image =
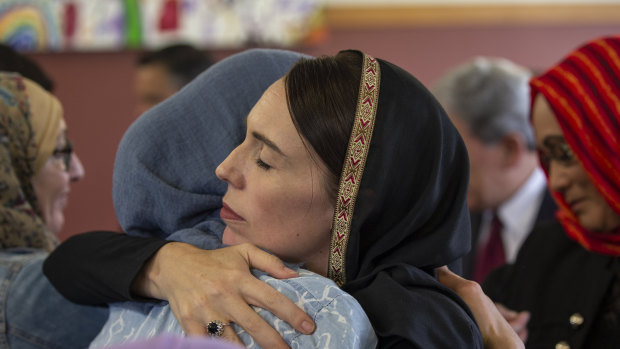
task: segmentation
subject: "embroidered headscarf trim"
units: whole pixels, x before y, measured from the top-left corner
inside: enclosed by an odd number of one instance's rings
[[[355,204],[365,166],[367,155],[370,147],[376,115],[379,92],[380,72],[379,63],[371,56],[363,54],[363,62],[362,73],[355,119],[350,138],[343,168],[340,178],[337,201],[333,220],[328,271],[328,277],[333,280],[340,286],[346,282],[345,262],[346,250],[350,233]]]
[[[620,36],[599,39],[586,44],[570,54],[561,62],[539,77],[532,79],[531,83],[533,102],[537,93],[542,93],[549,103],[562,130],[566,141],[581,163],[590,179],[615,213],[620,214],[620,146],[618,138],[620,134]],[[620,256],[620,228],[613,232],[599,233],[589,231],[579,224],[578,220],[560,193],[551,192],[559,206],[557,216],[569,236],[588,250],[606,255]]]

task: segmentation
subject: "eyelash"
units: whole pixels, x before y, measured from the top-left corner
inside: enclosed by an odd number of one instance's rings
[[[551,161],[557,161],[561,163],[566,166],[574,164],[576,160],[576,158],[572,150],[565,151],[563,153],[554,155],[549,154],[543,151],[540,152],[540,158],[542,163],[545,167],[549,167]]]
[[[267,170],[271,169],[271,166],[263,161],[259,158],[256,161],[257,166],[262,169],[267,171]]]

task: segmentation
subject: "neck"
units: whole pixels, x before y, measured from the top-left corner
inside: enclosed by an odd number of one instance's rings
[[[328,254],[323,251],[319,251],[315,257],[319,258],[312,258],[305,262],[303,267],[309,270],[322,276],[327,277],[328,266],[328,262],[329,258]]]

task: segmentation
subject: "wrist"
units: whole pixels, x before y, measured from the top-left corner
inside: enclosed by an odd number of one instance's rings
[[[158,250],[146,261],[141,270],[132,283],[131,290],[133,294],[143,297],[165,300],[167,299],[162,287],[163,283],[162,267],[165,266],[165,262],[177,247],[178,243],[172,242],[164,245]]]

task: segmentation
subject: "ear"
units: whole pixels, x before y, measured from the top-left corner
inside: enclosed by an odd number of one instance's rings
[[[526,146],[525,141],[522,135],[516,132],[510,132],[503,137],[500,142],[502,150],[503,160],[503,165],[506,167],[512,167],[518,165],[526,154],[528,150]]]

